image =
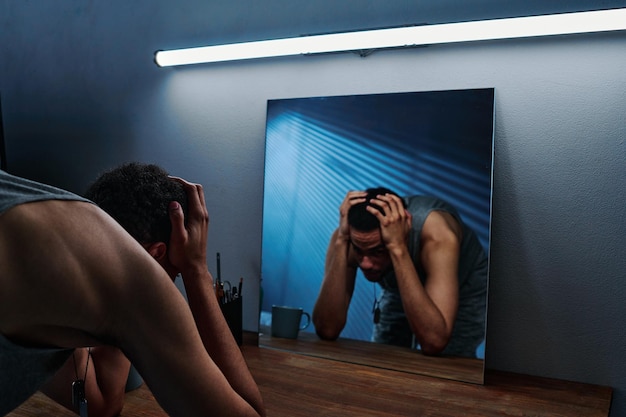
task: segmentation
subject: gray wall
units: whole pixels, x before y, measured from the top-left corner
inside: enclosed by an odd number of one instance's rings
[[[495,1],[475,1],[463,8],[455,1],[434,2],[384,1],[307,2],[239,0],[220,5],[200,0],[164,1],[57,2],[0,0],[0,85],[10,172],[81,192],[99,172],[125,161],[136,160],[159,163],[173,173],[204,184],[211,218],[209,251],[210,271],[215,272],[214,253],[221,251],[223,275],[246,278],[246,328],[256,328],[255,313],[260,264],[265,104],[268,98],[490,87],[496,90],[496,120],[491,287],[488,325],[487,368],[608,385],[615,388],[612,416],[626,415],[626,317],[626,255],[622,237],[626,235],[626,124],[626,33],[532,40],[489,42],[378,52],[364,59],[352,54],[289,58],[169,69],[157,68],[152,61],[156,49],[420,22],[437,22],[550,11],[582,9],[585,2],[508,2],[506,11]],[[621,2],[587,2],[604,8]]]

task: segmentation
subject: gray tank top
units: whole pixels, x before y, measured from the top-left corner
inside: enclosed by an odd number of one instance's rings
[[[4,335],[0,334],[0,415],[5,415],[26,400],[33,394],[62,366],[72,353],[73,349],[47,348],[37,348],[19,345],[8,340]],[[14,176],[0,170],[0,215],[17,205],[31,202],[49,200],[66,200],[89,201],[70,192],[53,187]]]
[[[55,187],[36,182],[12,175],[0,170],[0,214],[17,205],[31,202],[47,200],[75,200],[89,202],[89,201],[75,194]]]
[[[453,206],[438,198],[426,196],[414,196],[405,198],[407,209],[412,215],[412,229],[409,235],[409,248],[414,264],[422,282],[425,283],[426,275],[419,261],[420,241],[421,230],[428,215],[433,211],[442,211],[452,214],[462,227],[463,235],[459,265],[459,308],[450,341],[442,354],[469,357],[475,357],[477,348],[484,339],[487,291],[488,260],[484,250],[475,233],[463,223],[457,211]],[[380,283],[383,290],[379,306],[381,310],[379,323],[375,325],[372,340],[376,342],[411,347],[413,343],[413,335],[403,309],[395,274],[392,270],[385,275]]]

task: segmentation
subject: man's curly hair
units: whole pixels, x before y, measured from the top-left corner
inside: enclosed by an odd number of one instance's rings
[[[185,214],[187,214],[187,199],[183,186],[169,177],[168,173],[159,166],[153,164],[127,163],[101,175],[86,191],[85,196],[96,204],[115,219],[124,229],[140,243],[164,242],[169,245],[171,233],[171,226],[168,209],[170,202],[175,201],[180,203]]]

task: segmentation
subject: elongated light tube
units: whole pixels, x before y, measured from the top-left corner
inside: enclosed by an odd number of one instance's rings
[[[533,37],[626,30],[626,8],[606,10],[500,19],[455,23],[371,30],[260,41],[162,51],[156,51],[155,61],[160,67],[181,65],[307,54],[354,51],[366,51],[375,49],[407,47],[434,44]]]

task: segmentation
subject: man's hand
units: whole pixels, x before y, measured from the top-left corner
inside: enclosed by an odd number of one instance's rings
[[[368,212],[376,216],[380,223],[381,237],[387,249],[391,251],[400,246],[406,246],[406,240],[411,228],[412,220],[412,216],[404,207],[401,198],[392,194],[386,194],[384,195],[378,195],[376,199],[370,200],[370,204],[367,208]],[[382,208],[383,213],[371,205]]]
[[[174,180],[182,184],[186,192],[188,200],[188,217],[186,226],[183,210],[178,202],[172,202],[169,207],[172,230],[169,246],[169,254],[170,262],[184,274],[197,274],[207,270],[206,253],[208,234],[209,217],[205,201],[202,185],[198,184],[193,184],[183,179],[176,177],[170,177]]]
[[[340,216],[340,222],[338,230],[338,237],[347,241],[350,239],[350,228],[348,222],[348,213],[351,207],[357,204],[365,202],[367,193],[364,191],[351,191],[347,193],[347,194],[339,208]]]

